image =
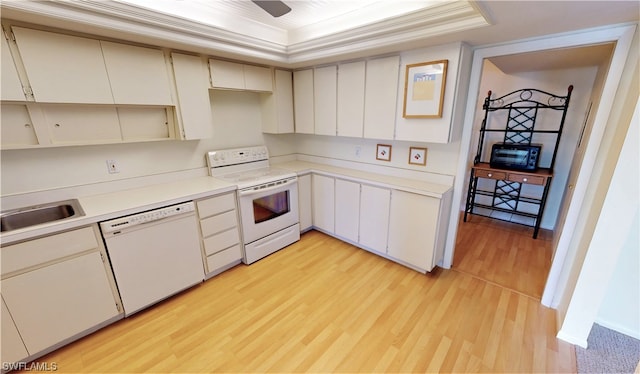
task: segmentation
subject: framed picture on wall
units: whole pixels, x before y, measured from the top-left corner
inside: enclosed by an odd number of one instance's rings
[[[411,147],[410,148],[409,155],[409,159],[408,163],[412,165],[419,165],[423,166],[426,165],[427,148]]]
[[[376,158],[377,160],[390,161],[391,159],[391,154],[392,146],[390,145],[383,144],[379,144],[377,145]]]
[[[404,95],[403,118],[442,118],[443,101],[447,70],[448,60],[434,61],[407,65],[406,69]]]

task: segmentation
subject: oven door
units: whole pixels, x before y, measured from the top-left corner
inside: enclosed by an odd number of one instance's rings
[[[242,189],[238,191],[244,243],[247,244],[294,225],[299,222],[298,203],[298,194],[297,177],[287,179],[249,188]]]

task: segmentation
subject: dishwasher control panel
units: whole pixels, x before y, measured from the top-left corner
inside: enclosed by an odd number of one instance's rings
[[[139,225],[156,221],[171,217],[188,213],[195,211],[195,205],[191,200],[190,202],[182,203],[165,207],[152,210],[107,221],[101,222],[100,225],[103,234],[110,233],[115,233],[121,230]]]

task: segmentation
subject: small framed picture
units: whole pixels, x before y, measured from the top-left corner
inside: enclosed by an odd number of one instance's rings
[[[411,147],[410,146],[409,159],[409,164],[416,165],[422,165],[422,166],[426,165],[427,148]]]
[[[382,144],[378,144],[377,147],[376,158],[377,160],[390,161],[391,159],[391,154],[392,146],[390,145]]]

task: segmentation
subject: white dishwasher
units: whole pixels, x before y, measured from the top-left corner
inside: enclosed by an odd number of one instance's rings
[[[100,225],[114,273],[126,316],[130,315],[142,309],[196,284],[204,281],[204,269],[200,246],[198,225],[193,202],[187,202],[103,222]]]

